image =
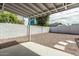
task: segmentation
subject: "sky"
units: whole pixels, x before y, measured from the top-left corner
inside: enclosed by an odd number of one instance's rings
[[[50,15],[49,19],[50,21],[49,22],[50,24],[56,22],[60,22],[64,24],[71,24],[69,25],[74,24],[79,24],[79,7],[78,7],[76,8],[75,8],[65,11],[53,14]]]

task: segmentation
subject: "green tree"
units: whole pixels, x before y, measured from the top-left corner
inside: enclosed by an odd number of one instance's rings
[[[11,23],[20,24],[24,23],[20,20],[19,20],[15,14],[5,11],[3,12],[4,13],[0,12],[0,23]]]
[[[48,25],[49,16],[47,15],[48,16],[44,16],[38,17],[37,18],[36,17],[37,25],[42,26],[48,26],[49,24]]]

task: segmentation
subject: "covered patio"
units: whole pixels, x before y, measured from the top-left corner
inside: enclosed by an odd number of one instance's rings
[[[34,26],[33,27],[29,24],[31,23],[28,23],[28,26],[25,27],[28,29],[25,29],[27,34],[26,36],[15,37],[13,38],[7,38],[3,39],[3,38],[1,39],[0,37],[0,55],[7,56],[7,55],[10,56],[21,56],[19,55],[24,56],[73,56],[77,55],[75,56],[79,55],[79,49],[76,44],[75,39],[78,38],[79,38],[79,35],[71,34],[54,33],[49,33],[49,26],[48,28],[44,27]],[[43,15],[48,15],[56,13],[67,10],[74,8],[79,6],[79,4],[75,3],[77,4],[67,3],[33,3],[35,4],[31,3],[2,3],[1,2],[0,7],[2,14],[4,11],[8,11],[22,16],[27,17],[28,17],[29,20],[31,20],[31,18],[40,17],[45,16]],[[40,29],[41,31],[38,30]]]

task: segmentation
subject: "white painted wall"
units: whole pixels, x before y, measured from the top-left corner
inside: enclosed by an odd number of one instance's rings
[[[27,26],[19,24],[15,24],[7,23],[0,23],[0,39],[4,39],[18,37],[23,36],[27,36]],[[31,35],[36,34],[49,32],[49,27],[45,27],[37,26],[30,26],[31,31],[30,29],[31,33]],[[27,24],[26,23],[26,25],[27,25]]]

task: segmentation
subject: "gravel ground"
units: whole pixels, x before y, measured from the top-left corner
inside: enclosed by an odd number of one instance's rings
[[[74,35],[66,34],[52,33],[45,33],[41,34],[33,35],[31,36],[32,40],[31,38],[32,42],[35,42],[49,47],[57,49],[68,53],[72,53],[71,54],[79,56],[79,49],[76,44],[75,39],[78,38],[79,38],[79,35]],[[67,45],[61,44],[59,44],[59,42],[63,42],[67,43]],[[57,48],[54,46],[58,45],[60,47]],[[63,49],[64,47],[63,51],[62,49],[60,49],[62,45]],[[72,41],[72,43],[68,42],[66,41]]]

